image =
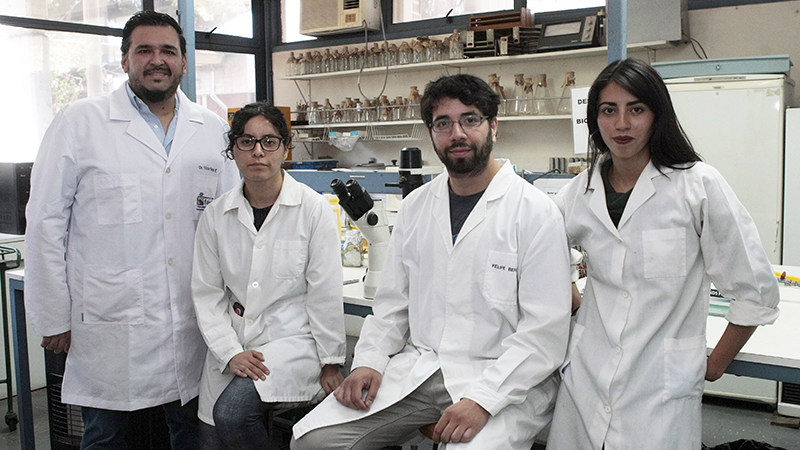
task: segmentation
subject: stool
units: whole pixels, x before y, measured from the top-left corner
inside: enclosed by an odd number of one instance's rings
[[[429,439],[433,440],[434,429],[437,423],[430,423],[419,428],[420,433]],[[434,442],[432,450],[438,450],[438,443]]]
[[[269,436],[274,440],[286,441],[287,445],[290,438],[291,438],[293,425],[308,413],[319,403],[326,397],[324,390],[320,389],[316,396],[310,400],[305,402],[299,402],[279,403],[267,413],[265,425]],[[286,436],[275,436],[276,432],[283,432]],[[285,437],[289,439],[282,439]]]

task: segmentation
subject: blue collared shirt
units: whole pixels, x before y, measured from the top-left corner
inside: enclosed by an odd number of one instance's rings
[[[138,111],[147,124],[152,128],[155,134],[162,144],[167,155],[169,155],[175,132],[179,106],[179,97],[175,95],[175,109],[173,118],[165,134],[163,127],[158,117],[150,111],[149,107],[139,98],[135,94],[126,81],[126,91],[131,102]]]

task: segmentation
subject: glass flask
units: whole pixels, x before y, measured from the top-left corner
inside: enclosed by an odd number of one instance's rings
[[[555,112],[560,115],[570,115],[572,111],[571,95],[571,91],[575,84],[575,74],[572,70],[565,73],[565,77],[562,86],[562,91],[561,96],[558,100],[558,104]]]
[[[552,90],[548,88],[546,77],[546,74],[537,74],[537,84],[534,91],[534,104],[535,114],[540,115],[555,115],[555,107],[553,100]]]

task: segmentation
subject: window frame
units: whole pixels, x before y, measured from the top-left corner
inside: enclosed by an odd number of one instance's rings
[[[266,25],[270,19],[264,4],[280,3],[267,0],[251,0],[253,20],[253,38],[246,38],[237,36],[217,34],[212,32],[195,31],[195,49],[200,50],[255,55],[255,61],[256,99],[272,99],[271,62],[269,39],[275,39],[266,36]],[[53,31],[94,35],[122,37],[122,29],[74,22],[65,22],[43,19],[15,16],[0,15],[0,25],[47,31]],[[142,0],[142,10],[154,10],[154,0]]]

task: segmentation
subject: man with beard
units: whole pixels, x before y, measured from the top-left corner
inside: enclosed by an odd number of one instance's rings
[[[196,449],[199,382],[206,349],[194,317],[190,286],[194,231],[198,220],[208,202],[234,186],[238,179],[236,167],[224,158],[226,121],[192,102],[177,89],[186,70],[186,44],[179,24],[168,15],[149,11],[135,14],[123,28],[122,66],[130,79],[111,94],[79,100],[59,111],[44,137],[32,173],[30,200],[27,207],[26,306],[37,334],[43,336],[42,346],[57,353],[68,352],[62,387],[62,402],[80,406],[85,429],[81,449],[125,449],[124,428],[131,411],[162,405],[167,419],[173,449]]]
[[[434,149],[448,171],[404,198],[394,227],[382,279],[373,304],[374,315],[365,318],[350,375],[334,393],[294,427],[293,449],[374,449],[400,444],[425,424],[435,424],[433,438],[453,449],[531,449],[535,435],[550,421],[557,385],[555,372],[564,359],[567,346],[571,302],[570,291],[569,255],[561,215],[553,202],[513,172],[511,164],[492,159],[492,147],[496,137],[499,98],[484,81],[470,75],[446,76],[428,84],[422,99],[422,115],[430,133]]]

